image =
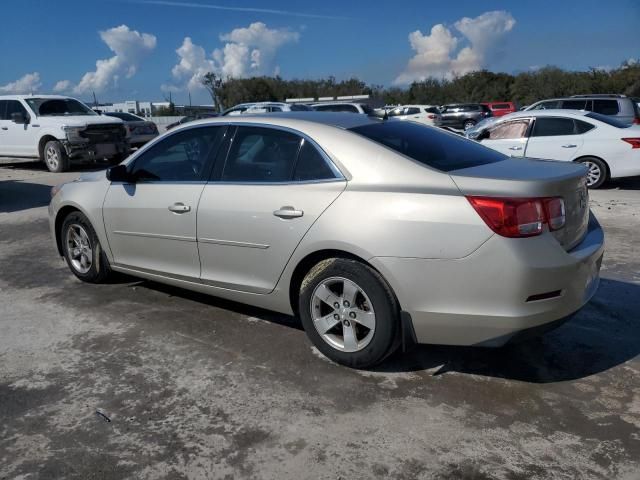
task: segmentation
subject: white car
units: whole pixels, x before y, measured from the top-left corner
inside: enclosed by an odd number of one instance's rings
[[[311,105],[311,108],[318,111],[327,112],[355,113],[360,114],[370,115],[374,114],[374,110],[366,103],[361,103],[345,101],[329,101],[318,103]]]
[[[245,114],[268,113],[280,112],[303,111],[308,111],[313,110],[308,106],[303,104],[299,104],[279,102],[259,102],[250,106],[245,110],[240,113]]]
[[[118,163],[130,152],[123,121],[119,119],[100,115],[78,100],[69,97],[48,95],[9,95],[0,97],[0,156],[38,158],[45,163],[48,169],[53,172],[61,172],[68,169],[72,161],[91,161],[105,159]]]
[[[587,185],[591,188],[598,188],[608,179],[640,175],[640,126],[630,126],[612,117],[592,112],[565,110],[538,110],[512,113],[504,116],[477,135],[475,139],[488,147],[514,157],[525,157],[537,159],[579,162],[588,166]]]
[[[441,123],[441,115],[436,105],[403,105],[395,108],[387,113],[388,116],[401,120],[406,120],[420,123],[432,126],[439,126]]]

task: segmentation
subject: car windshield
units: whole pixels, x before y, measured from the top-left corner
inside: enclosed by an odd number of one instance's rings
[[[375,142],[381,144],[426,166],[445,172],[493,163],[507,159],[504,155],[460,136],[414,123],[391,120],[352,128],[350,130]]]
[[[132,114],[123,112],[106,112],[105,115],[117,118],[119,118],[126,122],[130,122],[143,121],[143,119]]]
[[[39,116],[92,116],[98,114],[87,106],[77,100],[69,98],[28,98],[26,101],[34,112]]]
[[[593,112],[586,114],[586,118],[587,117],[600,121],[614,127],[621,128],[629,128],[629,125],[619,120],[614,117]]]

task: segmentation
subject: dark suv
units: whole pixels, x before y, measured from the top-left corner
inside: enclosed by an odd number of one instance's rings
[[[611,94],[596,94],[592,95],[576,95],[569,97],[544,100],[535,103],[525,109],[526,110],[563,109],[583,110],[590,111],[613,117],[628,125],[633,124],[640,124],[640,107],[638,107],[639,99],[627,97],[623,95]]]
[[[441,111],[442,119],[441,126],[463,129],[467,129],[471,128],[484,119],[492,116],[492,113],[488,106],[480,104],[449,104],[441,107]]]

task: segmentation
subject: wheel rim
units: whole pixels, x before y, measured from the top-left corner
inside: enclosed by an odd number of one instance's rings
[[[587,186],[591,186],[595,184],[600,180],[602,173],[601,169],[599,165],[595,163],[590,161],[583,162],[588,167],[587,178]]]
[[[91,244],[86,230],[80,224],[71,224],[67,230],[66,237],[66,243],[70,262],[73,269],[82,274],[86,274],[91,268],[93,258]]]
[[[371,341],[375,332],[376,318],[372,303],[364,290],[351,280],[341,277],[331,277],[321,282],[314,290],[310,302],[311,315],[314,326],[324,341],[337,350],[344,352],[357,352],[366,347]]]
[[[46,151],[46,161],[48,165],[49,165],[51,169],[56,169],[58,166],[59,162],[59,158],[58,153],[56,149],[52,147],[48,147]]]
[[[464,125],[464,129],[467,130],[471,128],[475,125],[473,122],[465,122]]]

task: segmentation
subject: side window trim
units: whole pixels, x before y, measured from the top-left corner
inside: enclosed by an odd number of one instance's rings
[[[227,134],[234,128],[226,147],[226,152],[223,153],[224,160],[219,162],[216,158],[216,164],[221,163],[221,168],[216,168],[207,183],[217,183],[229,185],[281,185],[311,183],[320,183],[342,181],[346,180],[345,176],[321,147],[315,141],[305,134],[297,130],[290,128],[277,125],[272,125],[250,122],[236,122],[227,124],[228,127]],[[241,126],[266,128],[288,132],[301,137],[304,142],[300,142],[296,156],[295,162],[288,181],[269,182],[259,181],[234,181],[222,180],[222,176],[234,141]],[[334,174],[334,178],[330,179],[306,181],[294,181],[293,177],[302,146],[307,142],[316,149]]]

